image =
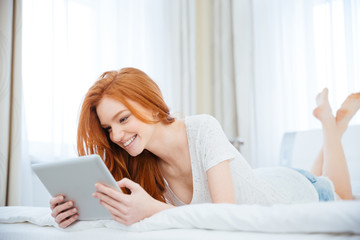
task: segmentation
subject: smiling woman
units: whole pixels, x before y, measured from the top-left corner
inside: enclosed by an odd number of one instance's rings
[[[149,78],[144,72],[133,68],[125,68],[120,71],[109,71],[101,75],[99,79],[89,90],[84,99],[81,110],[78,128],[78,155],[95,154],[102,156],[105,163],[116,180],[122,182],[123,191],[128,193],[133,192],[136,187],[133,182],[140,184],[142,196],[159,201],[149,201],[156,204],[165,203],[165,182],[158,164],[159,157],[149,150],[158,143],[153,142],[155,129],[159,123],[166,125],[174,123],[175,119],[170,116],[169,108],[164,101],[160,90],[156,83]],[[55,215],[59,224],[64,227],[77,219],[76,214],[71,218],[63,214],[57,214],[60,208],[55,208],[56,200],[53,199],[51,203]],[[106,188],[98,183],[97,188],[101,190],[107,195],[123,198],[123,194]],[[130,221],[137,221],[154,213],[143,212],[147,215]],[[114,219],[124,222],[119,216],[115,215]],[[100,198],[97,192],[94,196]],[[153,210],[159,208],[154,205]]]
[[[170,115],[169,109],[163,99],[159,88],[146,74],[139,70],[130,68],[126,68],[119,71],[105,72],[88,92],[84,100],[80,115],[78,130],[78,149],[79,155],[92,154],[98,154],[104,157],[105,162],[116,180],[121,180],[124,176],[133,179],[137,182],[147,191],[153,195],[156,199],[164,201],[163,195],[164,189],[164,182],[160,174],[156,163],[157,157],[149,152],[146,151],[141,154],[150,140],[152,129],[148,126],[155,126],[148,123],[156,123],[161,122],[167,125],[175,121]],[[151,176],[142,174],[137,174],[149,170],[155,173],[155,179]],[[115,144],[122,148],[113,147]],[[131,158],[127,152],[132,156]]]
[[[99,199],[99,203],[109,211],[113,219],[122,224],[130,225],[166,209],[187,204],[202,203],[210,203],[257,204],[266,205],[284,203],[296,203],[330,201],[340,198],[346,200],[353,198],[347,162],[342,148],[341,137],[345,132],[350,121],[360,108],[360,93],[352,94],[346,99],[334,118],[328,99],[328,90],[324,89],[317,97],[317,107],[314,111],[314,116],[323,124],[324,146],[313,166],[311,173],[305,170],[281,167],[253,170],[248,163],[229,141],[217,120],[209,115],[204,114],[177,118],[172,117],[157,84],[147,75],[137,68],[124,68],[118,71],[104,72],[88,91],[83,101],[78,128],[78,155],[95,154],[100,155],[114,177],[122,191],[97,183],[93,197]],[[52,198],[50,202],[52,214],[59,226],[65,228],[78,219],[77,208],[72,209],[74,202],[61,195]]]

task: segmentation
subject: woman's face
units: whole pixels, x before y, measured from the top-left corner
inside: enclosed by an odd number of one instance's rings
[[[141,121],[134,116],[127,107],[120,102],[111,98],[104,97],[96,108],[97,114],[101,125],[109,134],[110,138],[113,142],[127,151],[132,156],[137,156],[145,149],[150,141],[155,129],[155,124],[148,124]],[[142,113],[146,117],[152,119],[152,111],[147,110],[137,103],[128,99],[127,102]]]

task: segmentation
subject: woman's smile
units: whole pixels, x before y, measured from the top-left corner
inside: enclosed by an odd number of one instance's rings
[[[137,136],[137,134],[131,138],[124,143],[123,144],[124,148],[130,148],[132,144],[130,144],[134,142],[134,141]]]
[[[109,135],[111,141],[128,152],[132,156],[136,156],[142,153],[142,152],[149,144],[155,128],[155,124],[148,124],[141,121],[133,115],[127,107],[119,101],[110,98],[104,97],[97,106],[96,110],[102,127]],[[143,114],[152,118],[152,113],[135,102],[128,100],[126,100],[137,109],[141,109]]]

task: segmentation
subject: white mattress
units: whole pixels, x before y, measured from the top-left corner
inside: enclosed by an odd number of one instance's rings
[[[360,239],[360,201],[342,201],[336,202],[265,206],[254,205],[208,204],[189,205],[166,210],[131,226],[125,226],[111,220],[87,221],[80,221],[65,230],[59,229],[52,219],[48,208],[24,207],[0,207],[0,239],[91,239],[113,239],[118,238],[123,240],[140,239],[240,239],[320,239]]]

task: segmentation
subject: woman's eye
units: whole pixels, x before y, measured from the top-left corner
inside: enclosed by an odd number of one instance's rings
[[[128,119],[129,117],[130,116],[125,116],[127,117],[124,117],[120,119],[120,123],[122,123]]]

